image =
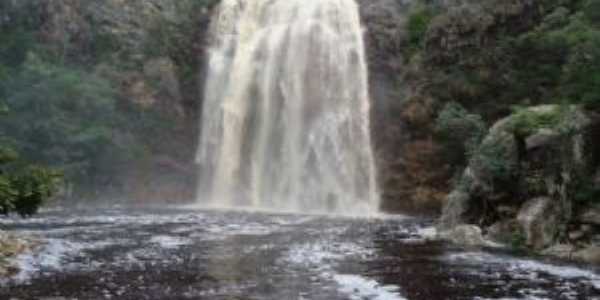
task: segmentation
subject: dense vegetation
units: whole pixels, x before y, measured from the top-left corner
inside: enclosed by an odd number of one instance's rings
[[[23,165],[17,161],[16,153],[9,149],[5,148],[0,150],[0,214],[6,215],[15,212],[22,216],[30,216],[36,213],[38,209],[42,204],[56,193],[61,180],[61,174],[57,172],[43,167]]]
[[[600,26],[598,10],[600,1],[590,0],[507,2],[486,0],[446,7],[417,5],[409,16],[407,43],[412,50],[405,56],[410,69],[409,79],[419,85],[419,92],[413,99],[435,99],[432,103],[422,104],[433,107],[435,124],[433,130],[444,147],[446,159],[452,166],[453,172],[460,172],[470,158],[477,154],[477,146],[486,130],[498,120],[516,111],[521,121],[515,124],[515,132],[522,135],[538,126],[560,122],[560,113],[539,117],[528,112],[527,107],[542,104],[583,105],[590,111],[596,111],[600,106]]]
[[[141,16],[142,28],[133,17],[125,16],[121,24],[116,14],[124,12],[118,3],[99,8],[98,1],[81,1],[72,3],[27,0],[23,1],[1,1],[0,6],[0,101],[3,111],[0,121],[1,175],[0,210],[5,213],[17,208],[20,213],[29,214],[32,210],[20,205],[35,206],[54,191],[54,171],[64,174],[63,198],[78,197],[97,198],[113,196],[136,188],[125,185],[140,178],[134,170],[145,168],[144,172],[166,177],[164,170],[157,170],[156,157],[167,156],[169,161],[190,160],[190,151],[180,143],[192,144],[195,130],[185,119],[195,117],[197,104],[199,67],[197,37],[201,13],[216,1],[179,1],[164,6],[168,13],[154,11],[153,3],[132,0],[133,11],[148,9],[150,13]],[[53,171],[41,168],[23,167],[30,164],[51,167]],[[171,137],[172,143],[166,143],[161,137]],[[187,106],[189,114],[181,108]],[[17,152],[20,159],[15,163]]]
[[[420,149],[419,156],[429,155],[415,166],[407,163],[412,169],[428,169],[427,176],[445,179],[427,182],[415,180],[421,190],[430,190],[425,195],[441,194],[445,207],[441,221],[442,227],[451,228],[459,223],[479,226],[489,237],[512,245],[541,251],[559,244],[571,247],[562,256],[591,261],[599,259],[598,232],[600,150],[598,146],[600,101],[600,0],[529,1],[465,0],[452,3],[422,1],[412,9],[407,22],[405,44],[409,46],[404,56],[406,67],[402,80],[415,91],[405,101],[405,119],[413,135],[408,145],[427,145]],[[444,168],[431,168],[426,162],[441,158]]]

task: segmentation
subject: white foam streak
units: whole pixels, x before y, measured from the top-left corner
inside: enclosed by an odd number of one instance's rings
[[[516,276],[532,278],[536,278],[539,273],[543,273],[560,278],[573,279],[580,279],[588,282],[596,288],[600,290],[600,275],[592,271],[570,266],[561,266],[549,264],[532,260],[525,259],[507,258],[486,253],[478,252],[469,252],[465,253],[459,253],[446,256],[445,259],[450,262],[457,262],[471,264],[499,264],[504,266]]]
[[[381,300],[406,300],[406,298],[399,296],[397,292],[399,288],[395,286],[382,286],[376,281],[372,280],[356,275],[341,275],[339,274],[332,277],[340,286],[340,291],[346,294],[348,294],[351,300],[360,300],[364,299]]]

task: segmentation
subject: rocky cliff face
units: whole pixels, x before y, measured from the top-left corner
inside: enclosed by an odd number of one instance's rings
[[[149,118],[147,122],[152,122],[156,119],[168,120],[159,136],[143,137],[151,157],[141,158],[123,174],[120,180],[127,189],[126,197],[148,201],[170,199],[190,199],[194,192],[194,173],[193,162],[197,136],[199,111],[202,100],[203,67],[208,43],[208,30],[213,7],[217,1],[121,0],[96,1],[92,0],[73,0],[59,1],[43,0],[35,3],[36,11],[30,14],[39,24],[39,29],[36,33],[37,40],[53,52],[64,57],[65,63],[82,66],[107,79],[117,88],[121,108],[127,110],[134,106],[137,111],[146,112],[139,118]]]
[[[436,214],[440,212],[447,192],[452,171],[445,160],[444,149],[436,138],[434,129],[435,117],[440,105],[439,101],[426,89],[431,83],[431,72],[425,69],[425,62],[420,54],[413,53],[420,42],[414,42],[415,34],[411,21],[416,12],[427,10],[448,10],[462,1],[433,1],[379,0],[377,1],[359,1],[363,20],[370,71],[370,85],[372,101],[372,125],[384,210],[422,214]],[[431,33],[422,31],[423,38]],[[432,46],[432,50],[440,47]]]
[[[511,104],[537,105],[552,95],[547,82],[542,80],[535,90],[519,84],[525,80],[516,70],[528,60],[520,60],[519,48],[504,46],[514,42],[516,38],[565,19],[570,16],[574,1],[516,0],[508,1],[430,0],[358,0],[365,32],[370,74],[370,90],[372,98],[372,126],[384,210],[435,214],[440,212],[452,188],[452,179],[467,163],[465,156],[442,139],[436,128],[436,121],[441,110],[448,102],[458,102],[473,114],[480,115],[486,127],[509,115]],[[157,111],[169,120],[168,130],[148,143],[153,155],[131,170],[125,180],[139,199],[190,198],[194,184],[192,162],[196,142],[199,113],[202,102],[203,65],[206,60],[208,41],[207,35],[213,8],[218,1],[120,0],[71,0],[59,1],[44,0],[36,2],[41,23],[39,39],[65,55],[65,60],[84,65],[117,83],[123,108],[131,105]],[[456,189],[448,199],[468,197],[468,193]],[[542,134],[532,138],[531,143],[543,143],[547,137]]]
[[[164,198],[187,198],[193,193],[193,152],[196,146],[199,113],[202,101],[203,68],[209,43],[208,31],[213,8],[218,1],[120,0],[73,0],[59,1],[43,0],[35,3],[37,18],[40,23],[37,38],[46,46],[63,55],[68,62],[88,67],[108,78],[117,86],[124,107],[133,106],[157,112],[169,120],[168,143],[151,142],[152,157],[131,168],[124,180],[136,198],[148,200]],[[406,161],[401,154],[419,151],[421,146],[428,147],[428,141],[420,139],[416,144],[407,145],[411,138],[405,120],[401,117],[406,109],[403,100],[410,93],[403,77],[406,72],[406,62],[402,49],[406,43],[406,16],[413,1],[384,0],[370,1],[360,0],[360,4],[368,47],[370,74],[370,89],[373,96],[373,131],[377,148],[377,157],[384,189],[385,207],[390,209],[414,208],[415,204],[410,199],[414,183],[406,178],[410,173],[406,169],[418,170],[421,162]],[[164,178],[175,178],[164,183]]]

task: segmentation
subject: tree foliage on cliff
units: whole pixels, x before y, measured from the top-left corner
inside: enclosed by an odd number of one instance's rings
[[[536,1],[510,1],[487,0],[452,7],[434,17],[427,29],[423,54],[425,58],[423,67],[428,70],[427,87],[431,94],[443,102],[458,102],[489,120],[496,120],[509,114],[513,105],[530,105],[554,103],[573,103],[598,106],[600,91],[600,27],[598,23],[598,0]]]
[[[8,214],[12,212],[16,212],[22,216],[29,216],[37,212],[38,208],[48,199],[53,196],[59,187],[62,176],[59,172],[50,169],[28,164],[20,160],[16,151],[9,147],[0,144],[0,214]],[[4,136],[0,136],[2,141],[6,139]]]
[[[90,181],[100,180],[104,177],[109,177],[116,162],[126,160],[130,151],[123,148],[131,145],[116,143],[115,134],[122,117],[116,110],[115,91],[108,81],[94,74],[75,68],[57,65],[44,61],[34,53],[30,53],[23,65],[1,84],[10,113],[0,120],[1,131],[13,144],[26,159],[41,164],[54,166],[64,171],[68,178],[80,184]]]
[[[20,0],[0,2],[0,103],[10,113],[0,118],[0,133],[4,137],[0,144],[9,146],[18,152],[22,160],[53,167],[64,172],[68,195],[93,197],[111,191],[117,193],[125,187],[124,174],[139,164],[149,165],[150,155],[163,152],[165,142],[159,137],[174,136],[180,129],[173,119],[160,114],[157,108],[138,104],[131,92],[139,81],[146,85],[140,93],[153,99],[163,96],[151,88],[152,80],[145,77],[145,61],[165,57],[175,62],[180,81],[192,100],[197,96],[199,39],[195,33],[198,27],[195,14],[217,3],[211,0],[184,0],[155,6],[159,1],[136,0],[126,3],[132,7],[148,9],[143,12],[121,9],[117,1],[110,2],[90,0],[68,2],[52,1]]]

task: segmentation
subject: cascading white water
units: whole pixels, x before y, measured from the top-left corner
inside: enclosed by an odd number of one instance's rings
[[[379,202],[369,130],[369,101],[365,53],[358,8],[354,0],[223,0],[213,20],[213,45],[211,49],[197,160],[201,170],[198,199],[202,205],[231,208],[243,207],[264,210],[350,214],[368,214],[377,212]]]

